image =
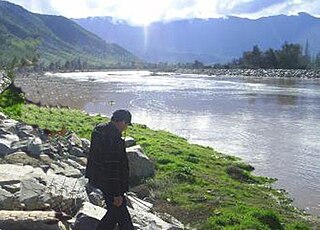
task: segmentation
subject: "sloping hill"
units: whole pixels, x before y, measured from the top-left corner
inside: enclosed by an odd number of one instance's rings
[[[137,26],[133,26],[123,21],[116,21],[109,17],[94,17],[74,20],[86,29],[96,34],[108,42],[114,42],[118,44],[148,61],[192,62],[196,59],[205,63],[227,62],[235,58],[240,57],[244,51],[251,50],[254,45],[258,45],[263,50],[270,48],[279,49],[286,41],[290,43],[298,43],[303,46],[308,42],[311,54],[314,55],[320,52],[320,19],[304,13],[294,16],[289,16],[281,15],[262,18],[255,20],[235,17],[211,19],[190,19],[167,22],[159,22],[153,23],[146,28]]]
[[[96,35],[87,31],[74,22],[64,17],[60,16],[43,15],[32,13],[17,5],[4,1],[0,1],[0,64],[3,65],[9,62],[14,58],[18,60],[25,59],[32,60],[37,54],[40,58],[41,65],[48,65],[51,63],[58,63],[63,66],[68,60],[70,62],[76,60],[86,64],[89,67],[106,67],[114,65],[124,65],[131,64],[135,62],[139,62],[139,59],[132,54],[116,44],[107,43]]]

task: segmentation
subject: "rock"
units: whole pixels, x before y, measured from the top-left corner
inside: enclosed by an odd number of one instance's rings
[[[68,135],[67,140],[70,145],[71,143],[71,146],[76,146],[82,148],[82,140],[74,133],[70,133],[72,134]]]
[[[82,177],[82,175],[81,171],[64,162],[59,162],[61,163],[52,163],[50,166],[54,174],[68,176],[66,177],[71,177],[78,178]],[[50,171],[49,169],[48,171]]]
[[[81,165],[85,167],[86,167],[87,163],[87,158],[85,157],[76,157],[71,155],[70,158],[72,159]]]
[[[43,201],[42,203],[43,196],[49,196],[46,192],[46,186],[42,184],[37,180],[34,178],[30,178],[21,181],[20,192],[19,197],[19,201],[25,205],[25,209],[28,210],[36,210],[43,209],[46,207],[44,203]],[[47,200],[50,198],[48,197],[43,200]]]
[[[166,218],[173,220],[174,224],[164,221],[160,218],[151,212],[152,204],[141,200],[134,196],[128,194],[128,202],[130,206],[128,204],[128,209],[132,218],[135,229],[142,229],[140,230],[148,229],[152,229],[156,230],[161,229],[184,229],[183,224],[178,221],[171,216]],[[105,214],[106,213],[106,209],[97,206],[88,202],[84,202],[83,205],[75,217],[73,221],[73,230],[89,230],[94,229]]]
[[[150,196],[151,194],[150,190],[146,184],[143,184],[136,186],[130,191],[134,192],[139,199],[143,199]]]
[[[8,132],[11,133],[16,133],[16,125],[20,122],[10,119],[7,119],[3,120],[0,124],[0,129],[2,128]]]
[[[5,139],[11,142],[11,143],[16,142],[20,141],[19,140],[19,137],[17,135],[13,134],[3,134],[5,135],[1,135],[1,138]]]
[[[127,154],[129,162],[130,174],[130,178],[133,180],[140,180],[140,179],[154,175],[155,171],[154,163],[150,161],[150,160],[143,152],[140,146],[136,145],[137,146],[130,147],[126,149]]]
[[[8,209],[12,208],[12,205],[14,201],[14,195],[11,193],[5,190],[0,188],[0,209]]]
[[[4,114],[0,112],[0,120],[8,119],[6,118],[8,117]]]
[[[88,202],[85,202],[75,217],[74,223],[72,225],[72,229],[75,230],[90,230],[94,229],[98,226],[99,222],[105,214],[106,213],[106,209],[94,205]]]
[[[143,201],[138,198],[134,196],[129,194],[127,197],[132,206],[132,208],[128,207],[131,216],[133,221],[136,226],[139,226],[138,229],[155,229],[153,230],[162,229],[166,229],[170,230],[177,229],[184,229],[184,225],[178,221],[174,221],[176,222],[174,224],[166,222],[156,215],[151,212],[152,210],[152,204],[145,201]]]
[[[18,123],[16,126],[16,131],[18,136],[22,139],[26,139],[35,138],[35,137],[37,134],[37,133],[33,127],[28,125],[26,125],[22,123]]]
[[[83,151],[86,156],[88,155],[90,148],[90,141],[86,139],[82,138],[81,137],[82,147]]]
[[[20,183],[16,183],[16,184],[3,185],[2,188],[7,191],[11,193],[15,193],[19,191],[20,189]]]
[[[6,139],[0,138],[0,157],[3,157],[15,151],[15,150],[11,148],[12,141],[11,143],[11,141]]]
[[[130,137],[125,137],[125,144],[127,148],[130,147],[137,145],[136,144],[136,142],[134,138]]]
[[[4,127],[0,128],[0,138],[2,138],[2,135],[8,134],[12,134],[4,128],[2,128]],[[0,120],[1,122],[1,118]]]
[[[39,137],[35,137],[37,138],[32,139],[28,144],[27,150],[28,148],[28,153],[33,156],[38,157],[42,152],[42,141]]]
[[[83,178],[72,178],[61,175],[57,175],[49,171],[46,173],[40,168],[36,168],[29,166],[22,166],[7,164],[0,164],[0,186],[21,183],[20,193],[16,195],[18,200],[23,203],[26,209],[41,208],[50,208],[68,213],[72,213],[78,210],[83,202],[88,201],[88,199],[85,188],[87,180]],[[12,209],[17,207],[18,205],[12,204]]]
[[[46,154],[40,154],[39,157],[40,160],[44,162],[51,163],[53,160]]]
[[[77,162],[71,159],[68,159],[64,161],[64,162],[74,168],[79,170],[79,171],[83,172],[84,175],[85,167],[86,166],[83,166]]]
[[[87,182],[86,189],[88,196],[90,202],[95,205],[100,207],[104,207],[105,206],[105,202],[103,194],[101,190],[93,186],[88,183]]]
[[[7,230],[36,230],[66,230],[66,228],[59,219],[62,215],[56,212],[52,211],[8,211],[0,210],[0,229]]]
[[[21,181],[22,180],[31,178],[36,177],[44,177],[47,175],[39,168],[35,168],[31,166],[27,165],[23,166],[10,164],[0,164],[0,185],[4,185],[20,183]]]
[[[78,157],[85,157],[86,155],[83,150],[84,149],[82,149],[78,147],[72,147],[70,151],[70,154]]]

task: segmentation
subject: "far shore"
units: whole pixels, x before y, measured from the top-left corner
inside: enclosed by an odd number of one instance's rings
[[[148,68],[124,69],[117,68],[95,69],[87,69],[77,70],[79,69],[71,70],[45,70],[40,72],[26,71],[18,71],[18,74],[33,73],[42,73],[46,72],[55,73],[60,73],[83,72],[103,72],[126,71],[150,71],[152,75],[157,75],[161,72],[173,73],[182,74],[196,74],[214,76],[244,77],[252,77],[275,78],[289,78],[312,79],[320,79],[320,69],[225,69],[205,68],[193,69],[183,68],[167,67],[162,68],[158,68],[152,69]]]
[[[213,76],[211,75],[220,76],[229,76],[234,77],[238,76],[251,77],[261,77],[284,78],[292,78],[315,79],[320,79],[320,70],[298,69],[216,69],[212,68],[192,69],[188,69],[180,68],[178,69],[171,70],[172,72],[184,74],[199,74]]]

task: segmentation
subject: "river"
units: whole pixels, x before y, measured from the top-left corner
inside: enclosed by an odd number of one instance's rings
[[[127,108],[133,113],[133,122],[145,124],[150,128],[167,130],[171,132],[187,138],[190,142],[212,147],[221,152],[237,156],[255,167],[255,174],[279,179],[274,186],[288,191],[290,197],[294,199],[294,204],[312,214],[320,215],[320,79],[273,78],[213,76],[201,75],[165,73],[152,74],[147,71],[117,71],[109,72],[49,73],[39,76],[25,76],[16,78],[16,84],[21,87],[30,100],[44,104],[67,106],[84,110],[90,113],[99,113],[110,116],[113,111],[120,108]]]

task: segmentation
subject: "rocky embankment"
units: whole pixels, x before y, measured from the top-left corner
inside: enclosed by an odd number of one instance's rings
[[[61,229],[92,230],[106,211],[101,193],[88,185],[84,173],[90,142],[85,139],[81,139],[71,132],[59,133],[54,133],[24,124],[8,118],[0,112],[0,229],[22,229],[26,230],[30,229],[57,230]],[[160,214],[153,212],[152,193],[146,196],[144,200],[138,198],[134,193],[130,192],[127,196],[129,209],[136,229],[184,229],[184,225],[171,216],[164,213]],[[140,146],[136,144],[133,138],[126,138],[127,150],[131,171],[130,178],[135,181],[154,174],[154,165],[143,152]]]
[[[316,70],[294,69],[211,69],[207,68],[209,69],[176,69],[173,71],[177,73],[188,74],[202,74],[206,75],[227,76],[235,76],[256,77],[263,77],[286,78],[306,78],[311,79],[320,78],[320,70]]]

